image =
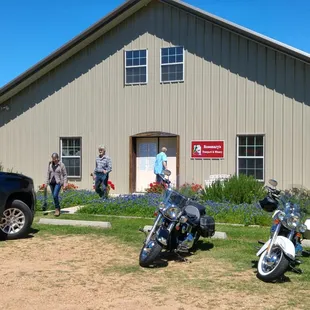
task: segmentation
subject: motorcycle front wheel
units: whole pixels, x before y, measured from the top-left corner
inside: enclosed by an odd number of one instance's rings
[[[151,267],[154,262],[160,253],[162,249],[162,246],[155,240],[150,240],[149,242],[142,247],[139,258],[139,265],[142,267]]]
[[[259,259],[258,264],[258,278],[264,281],[265,282],[272,282],[278,279],[283,276],[287,269],[289,265],[289,261],[288,260],[285,256],[282,250],[279,246],[274,246],[271,251],[269,259],[266,255],[267,254],[267,250],[263,252]]]

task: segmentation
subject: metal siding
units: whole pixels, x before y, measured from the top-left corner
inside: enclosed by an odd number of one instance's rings
[[[284,96],[283,109],[284,107],[283,118],[284,123],[283,134],[284,137],[283,142],[283,160],[282,164],[283,178],[283,183],[288,186],[292,184],[293,180],[293,149],[292,145],[293,139],[293,124],[292,120],[293,110],[293,101],[291,97]],[[287,92],[293,96],[294,89],[294,60],[286,56],[285,67],[285,88],[286,92]]]
[[[98,144],[105,143],[113,162],[113,171],[110,178],[116,185],[116,193],[128,192],[129,156],[129,136],[146,131],[162,131],[180,135],[180,183],[189,182],[201,183],[213,173],[236,173],[236,134],[265,134],[265,179],[273,177],[279,180],[281,188],[298,183],[310,188],[310,178],[306,172],[309,167],[307,156],[310,150],[310,144],[307,134],[310,130],[309,113],[310,95],[308,85],[310,81],[309,66],[282,54],[172,7],[158,2],[152,2],[77,54],[14,97],[10,100],[11,111],[0,113],[0,142],[6,147],[0,149],[0,159],[6,167],[12,167],[33,177],[37,185],[44,181],[47,162],[51,153],[59,150],[59,137],[82,136],[82,181],[77,184],[83,188],[91,188],[92,181],[89,175],[93,169]],[[160,84],[160,48],[182,44],[185,48],[185,82]],[[124,86],[124,49],[148,49],[148,85]],[[225,160],[190,160],[190,141],[198,139],[225,139]],[[13,118],[7,123],[6,118]]]

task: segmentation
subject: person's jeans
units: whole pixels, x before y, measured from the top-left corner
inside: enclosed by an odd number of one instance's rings
[[[97,192],[99,196],[102,197],[106,198],[107,196],[107,190],[109,174],[98,174],[100,173],[96,174],[95,184],[95,188],[96,194]]]
[[[156,183],[162,183],[162,176],[161,178],[160,174],[156,174]]]
[[[50,184],[51,191],[54,201],[55,209],[60,209],[59,197],[59,193],[61,188],[61,185],[59,184]]]

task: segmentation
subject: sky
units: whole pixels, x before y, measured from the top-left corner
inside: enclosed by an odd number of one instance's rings
[[[0,88],[34,65],[90,26],[102,18],[124,2],[124,0],[55,0],[51,1],[43,0],[0,0]],[[310,0],[290,0],[184,0],[188,3],[208,12],[230,21],[306,52],[310,54]]]

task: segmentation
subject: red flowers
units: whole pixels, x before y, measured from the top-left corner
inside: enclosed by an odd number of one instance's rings
[[[109,192],[111,190],[109,189],[115,190],[115,185],[110,181],[108,181],[108,185],[107,188]]]
[[[44,184],[41,185],[40,184],[38,190],[41,191],[43,191],[46,187],[46,185]]]
[[[150,187],[145,189],[147,193],[161,193],[165,190],[166,186],[166,184],[154,182],[149,184]]]
[[[62,189],[65,190],[73,190],[78,188],[78,186],[74,184],[70,183],[68,183],[66,187]]]

